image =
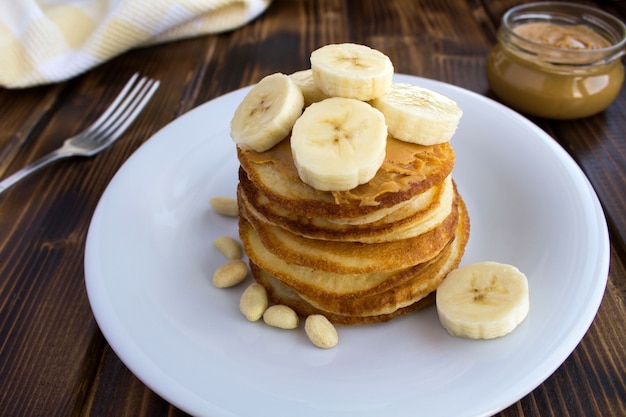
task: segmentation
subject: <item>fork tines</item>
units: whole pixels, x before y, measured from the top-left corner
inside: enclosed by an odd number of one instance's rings
[[[112,135],[116,136],[122,133],[135,118],[156,91],[159,86],[160,82],[146,77],[139,78],[140,73],[135,73],[129,80],[114,100],[107,109],[90,127],[80,134],[80,136],[88,137],[96,135],[95,139],[102,138],[110,139]]]

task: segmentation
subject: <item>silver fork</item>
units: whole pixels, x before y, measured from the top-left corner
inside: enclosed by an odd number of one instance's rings
[[[135,73],[111,104],[95,122],[85,130],[65,140],[62,146],[29,165],[14,173],[0,182],[0,194],[13,185],[32,173],[58,160],[70,157],[79,156],[90,157],[100,152],[116,141],[135,119],[143,109],[159,86],[159,81],[143,77],[139,79],[139,74]]]

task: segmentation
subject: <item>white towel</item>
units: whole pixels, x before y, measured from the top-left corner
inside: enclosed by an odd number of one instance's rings
[[[82,73],[99,64],[133,48],[183,38],[232,30],[245,24],[257,17],[269,6],[272,0],[0,0],[0,85],[9,88],[20,88],[63,81]]]

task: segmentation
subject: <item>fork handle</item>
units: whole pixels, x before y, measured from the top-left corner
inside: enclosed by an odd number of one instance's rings
[[[30,164],[1,181],[0,182],[0,194],[1,194],[10,187],[34,172],[56,161],[69,156],[68,154],[59,150],[55,150]]]

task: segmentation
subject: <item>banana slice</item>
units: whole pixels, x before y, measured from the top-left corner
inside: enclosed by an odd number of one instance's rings
[[[463,113],[455,101],[439,93],[418,86],[399,83],[393,83],[386,94],[373,100],[370,104],[380,110],[385,116],[390,135],[397,139],[426,146],[447,142],[451,139],[457,128]]]
[[[313,78],[313,73],[311,69],[299,71],[290,74],[289,76],[301,90],[304,98],[304,107],[308,107],[310,104],[321,101],[329,97],[320,90]]]
[[[340,191],[349,190],[372,179],[382,164],[385,157],[387,133],[387,128],[382,114],[365,102],[347,98],[333,97],[310,105],[294,125],[291,138],[291,147],[293,159],[299,175],[303,182],[319,190],[326,191]]]
[[[344,43],[342,44],[333,44],[324,46],[312,52],[310,59],[314,80],[318,87],[327,95],[333,97],[344,97],[367,101],[385,94],[392,82],[394,67],[389,57],[379,51],[360,44]]]
[[[527,316],[529,309],[529,295],[527,277],[515,267],[510,265],[493,262],[481,262],[462,267],[450,272],[438,288],[436,294],[436,305],[439,318],[442,325],[451,335],[475,339],[490,339],[506,335],[515,329]]]
[[[296,120],[303,113],[304,101],[302,93],[296,84],[286,74],[276,73],[265,77],[249,91],[236,110],[230,124],[230,135],[234,142],[240,147],[260,152],[266,151],[284,139],[290,132]]]

